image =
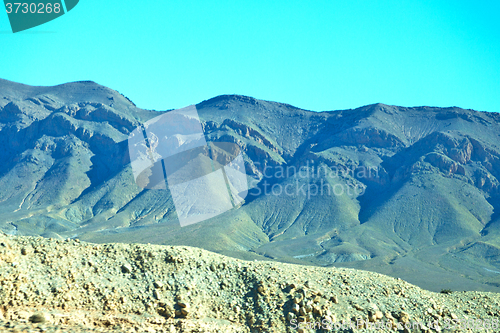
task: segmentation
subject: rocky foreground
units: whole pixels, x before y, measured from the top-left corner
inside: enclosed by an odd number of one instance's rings
[[[226,257],[196,248],[130,244],[93,244],[70,240],[65,241],[41,238],[8,236],[0,233],[0,332],[87,332],[104,331],[127,332],[359,332],[367,331],[388,332],[500,332],[500,295],[491,293],[471,292],[436,293],[423,290],[404,281],[374,273],[349,269],[311,267],[271,262],[249,262]]]

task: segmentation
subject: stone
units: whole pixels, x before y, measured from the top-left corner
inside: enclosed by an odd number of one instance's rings
[[[401,311],[399,317],[399,321],[406,324],[407,323],[409,323],[410,319],[410,317],[408,313],[403,311]]]
[[[121,266],[121,271],[124,273],[131,273],[132,271],[132,269],[131,265],[127,264],[125,264]]]
[[[29,321],[33,323],[45,323],[47,320],[44,314],[40,313],[36,313],[29,317]]]
[[[178,305],[182,308],[188,308],[190,306],[189,303],[181,301],[178,301],[177,304]]]

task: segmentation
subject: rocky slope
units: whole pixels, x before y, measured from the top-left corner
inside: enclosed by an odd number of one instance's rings
[[[231,95],[219,96],[196,105],[207,140],[237,143],[243,152],[251,190],[242,206],[204,222],[181,228],[169,190],[149,190],[138,187],[133,178],[127,146],[128,134],[139,125],[161,113],[141,109],[116,91],[90,81],[36,88],[0,79],[0,229],[9,234],[51,237],[58,239],[73,238],[95,242],[126,242],[194,246],[241,258],[265,258],[294,263],[361,268],[403,278],[435,292],[441,289],[499,291],[500,261],[500,118],[498,114],[456,108],[415,107],[411,108],[376,104],[349,110],[310,112],[285,104],[258,100],[250,97]],[[307,167],[311,176],[303,177],[292,171]],[[315,191],[325,185],[344,192]]]
[[[321,332],[329,330],[327,324],[340,326],[343,321],[347,332],[355,332],[378,325],[384,325],[380,332],[404,331],[404,325],[414,325],[410,332],[477,332],[484,324],[485,332],[496,332],[500,326],[500,295],[492,293],[470,292],[436,293],[423,290],[400,279],[396,279],[375,273],[342,268],[326,268],[260,261],[245,261],[226,257],[197,248],[131,244],[92,244],[69,239],[64,241],[37,237],[8,236],[2,233],[0,239],[0,332],[40,331],[51,332],[90,331],[143,332],[294,332],[301,326],[303,332]],[[359,330],[348,326],[350,322],[359,324]]]

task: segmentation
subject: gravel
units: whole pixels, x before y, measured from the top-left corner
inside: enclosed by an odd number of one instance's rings
[[[263,261],[245,261],[227,257],[196,248],[186,247],[134,244],[92,244],[69,239],[64,241],[36,237],[17,237],[0,234],[0,332],[268,332],[464,332],[498,332],[500,325],[500,298],[498,294],[482,292],[455,292],[444,294],[423,290],[402,280],[370,272],[340,268],[313,267]]]

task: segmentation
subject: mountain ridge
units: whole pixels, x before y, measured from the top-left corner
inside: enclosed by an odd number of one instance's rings
[[[127,146],[128,135],[136,126],[167,111],[142,110],[116,91],[88,82],[41,88],[21,85],[0,79],[0,141],[5,148],[0,154],[4,162],[0,168],[0,230],[13,234],[59,238],[75,237],[94,242],[136,242],[195,246],[242,258],[264,258],[303,264],[348,266],[403,277],[416,284],[434,290],[452,285],[456,288],[500,291],[494,271],[500,271],[500,199],[500,149],[498,143],[500,132],[500,114],[455,108],[417,107],[408,108],[377,103],[353,109],[318,112],[304,110],[287,104],[260,100],[240,95],[222,95],[196,104],[206,140],[236,143],[242,151],[251,189],[244,205],[200,224],[180,228],[169,191],[144,190],[134,183]],[[343,188],[343,194],[301,192],[297,190],[291,195],[266,193],[270,188],[314,188],[326,184],[331,188]],[[308,178],[293,173],[283,178],[278,171],[303,168],[326,171]],[[443,282],[426,280],[428,274],[442,277]],[[415,266],[426,267],[424,272],[415,275]]]

